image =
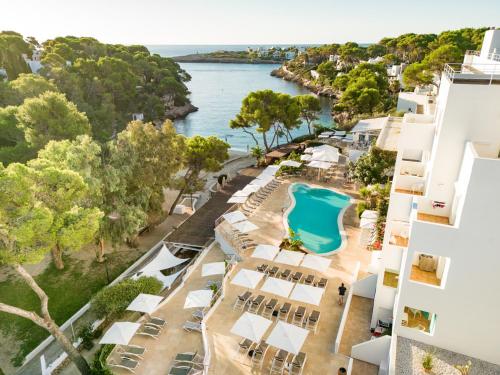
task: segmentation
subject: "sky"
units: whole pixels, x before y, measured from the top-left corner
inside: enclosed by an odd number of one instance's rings
[[[375,42],[386,36],[396,36],[407,32],[424,33],[437,33],[441,31],[466,27],[493,26],[500,27],[500,0],[277,0],[69,0],[0,0],[0,30],[14,30],[26,36],[34,36],[40,41],[63,35],[91,36],[108,43],[138,44],[306,44],[354,41],[364,43]]]

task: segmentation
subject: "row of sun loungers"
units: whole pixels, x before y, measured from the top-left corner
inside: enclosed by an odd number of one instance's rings
[[[292,274],[292,272],[289,268],[279,272],[279,266],[274,266],[272,267],[266,264],[262,264],[256,267],[256,271],[264,273],[268,276],[273,277],[277,277],[289,281],[297,282],[301,282],[307,285],[313,285],[322,288],[326,288],[328,281],[326,278],[322,278],[315,282],[315,276],[310,274],[303,278],[303,272],[297,271]]]
[[[174,359],[174,363],[170,369],[168,375],[193,375],[202,374],[203,370],[203,364],[201,356],[198,355],[197,352],[186,352],[182,353],[178,353]]]
[[[247,201],[242,208],[247,214],[253,214],[254,210],[267,199],[272,192],[276,190],[276,189],[281,183],[281,181],[275,179],[268,184],[257,192],[252,195]]]

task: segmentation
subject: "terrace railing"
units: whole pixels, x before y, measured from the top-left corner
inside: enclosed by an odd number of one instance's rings
[[[500,62],[500,54],[496,53],[490,53],[487,55],[487,59]],[[481,55],[480,51],[471,50],[467,50],[466,53],[467,56],[479,56]]]
[[[453,83],[470,84],[484,84],[482,85],[500,84],[500,64],[471,64],[449,63],[450,64],[445,64],[444,71],[445,76]]]

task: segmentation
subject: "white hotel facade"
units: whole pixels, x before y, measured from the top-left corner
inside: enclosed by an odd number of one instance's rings
[[[448,64],[441,78],[438,96],[430,98],[419,113],[407,113],[404,117],[399,138],[398,151],[382,250],[378,260],[378,274],[371,325],[374,329],[379,321],[392,321],[393,331],[389,354],[379,363],[382,373],[395,374],[395,343],[399,336],[496,364],[500,364],[500,66],[500,30],[487,30],[480,53],[468,51],[462,64]]]

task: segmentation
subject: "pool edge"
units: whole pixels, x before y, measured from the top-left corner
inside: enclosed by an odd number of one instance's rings
[[[292,211],[296,204],[296,200],[291,190],[293,186],[299,184],[306,185],[312,188],[323,189],[330,190],[336,193],[349,197],[349,204],[340,211],[337,219],[337,223],[339,231],[341,238],[341,245],[337,249],[333,250],[323,253],[317,253],[312,250],[308,249],[304,246],[304,250],[308,253],[320,256],[328,256],[333,255],[343,250],[347,245],[348,240],[347,235],[343,225],[343,219],[345,212],[353,203],[353,197],[349,195],[342,192],[337,191],[336,189],[319,185],[302,182],[294,182],[290,184],[287,190],[288,194],[291,200],[291,204],[289,206],[284,212],[282,216],[283,225],[285,229],[285,236],[288,236],[289,225],[288,224],[288,217],[290,212]]]

